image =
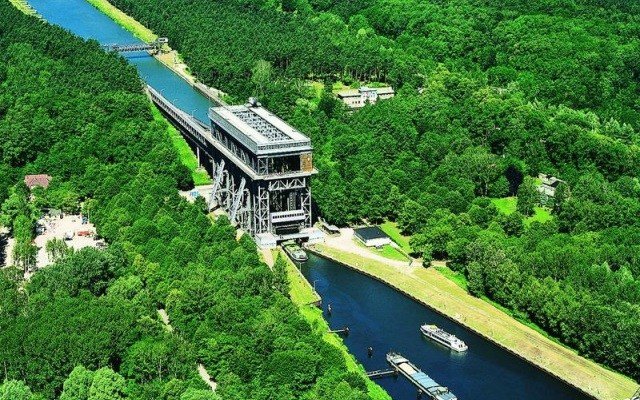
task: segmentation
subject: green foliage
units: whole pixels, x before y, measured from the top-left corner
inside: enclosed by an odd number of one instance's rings
[[[15,269],[2,270],[0,286],[0,362],[8,379],[22,380],[38,395],[52,400],[59,395],[68,400],[162,399],[166,400],[274,398],[313,398],[318,391],[318,382],[332,380],[348,398],[368,398],[365,387],[344,374],[345,362],[300,315],[287,296],[287,281],[279,266],[274,273],[258,259],[254,242],[246,235],[236,242],[234,229],[224,217],[211,222],[201,204],[190,205],[175,190],[191,185],[190,178],[171,142],[165,125],[156,123],[134,70],[119,56],[104,53],[95,42],[83,42],[64,31],[25,16],[6,3],[0,3],[0,79],[0,170],[10,169],[8,184],[0,177],[3,218],[25,242],[33,237],[34,206],[72,208],[84,200],[83,210],[109,244],[106,250],[88,249],[68,253],[59,242],[47,246],[56,263],[36,272],[29,282],[21,282]],[[17,181],[23,171],[51,174],[55,179],[49,189],[34,191],[34,202],[28,202],[29,192]],[[220,396],[212,393],[196,374],[197,363],[203,363],[220,386]],[[170,317],[171,330],[158,319],[157,307],[166,308]],[[261,79],[265,91],[287,86]],[[305,2],[296,2],[296,14],[308,8]],[[291,367],[284,377],[280,368],[283,363]],[[291,368],[300,362],[304,368]]]
[[[87,400],[118,400],[125,399],[126,395],[124,394],[125,386],[125,379],[111,369],[105,367],[95,371],[91,385],[89,388],[89,395]]]
[[[287,261],[281,253],[278,253],[277,257],[274,263],[273,270],[273,288],[283,295],[287,296],[289,292],[289,283],[286,268],[287,270]]]
[[[534,212],[534,208],[539,202],[540,195],[537,189],[535,181],[529,177],[525,177],[524,181],[518,189],[517,202],[517,210],[522,214],[526,216],[531,216]]]
[[[4,382],[0,387],[0,400],[34,400],[34,397],[29,387],[25,383],[21,381],[10,380]]]
[[[179,400],[220,400],[221,398],[220,396],[210,390],[203,390],[199,389],[189,388],[180,396]]]
[[[78,365],[73,369],[68,378],[64,381],[62,394],[60,396],[60,400],[87,400],[89,395],[89,390],[93,381],[94,376],[94,372],[88,370],[81,365]]]
[[[54,238],[46,242],[45,247],[49,260],[56,262],[62,259],[73,252],[73,249],[69,247],[63,239]]]

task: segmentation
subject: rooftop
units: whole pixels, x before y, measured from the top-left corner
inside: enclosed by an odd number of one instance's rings
[[[246,146],[257,153],[262,150],[272,149],[275,144],[277,148],[296,147],[306,147],[309,151],[311,147],[309,138],[257,103],[253,102],[243,105],[220,107],[214,107],[209,110],[209,118]]]
[[[33,189],[35,187],[42,187],[46,189],[49,185],[52,178],[51,176],[44,174],[39,174],[35,175],[25,175],[24,182],[29,189]]]
[[[388,238],[389,236],[385,233],[377,226],[373,226],[369,227],[358,228],[354,229],[354,234],[359,237],[363,240],[369,240],[383,238]]]
[[[378,95],[387,94],[391,94],[395,93],[391,86],[373,88],[371,87],[363,86],[357,89],[348,89],[337,92],[337,96],[342,98],[345,97],[350,97],[361,96],[362,93],[367,92],[375,91]]]

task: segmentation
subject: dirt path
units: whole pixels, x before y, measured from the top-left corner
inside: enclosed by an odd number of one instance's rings
[[[273,254],[271,249],[264,249],[258,248],[258,251],[261,256],[263,261],[269,266],[269,268],[273,270],[274,263],[274,259]]]
[[[330,246],[330,242],[315,247],[321,254],[325,255],[386,283],[418,301],[455,320],[509,351],[527,360],[540,368],[597,398],[609,400],[628,399],[637,387],[637,383],[621,374],[608,370],[596,363],[580,356],[574,351],[551,340],[529,327],[517,321],[487,302],[472,296],[432,268],[398,266],[363,258]]]
[[[340,235],[336,236],[327,236],[325,239],[325,245],[329,247],[334,248],[347,253],[379,262],[386,263],[393,266],[406,268],[408,266],[408,262],[404,261],[393,260],[377,254],[368,249],[358,245],[354,238],[354,230],[350,228],[340,228]]]
[[[211,390],[215,392],[217,388],[217,382],[213,381],[205,368],[202,364],[198,364],[198,372],[200,376],[211,389]]]
[[[166,310],[162,309],[158,309],[157,311],[161,319],[164,324],[167,331],[169,332],[173,332],[173,328],[170,324],[169,318],[167,313]]]
[[[217,384],[210,376],[203,364],[198,364],[197,370],[199,374],[202,379],[211,389],[211,390],[215,392],[217,388]],[[169,317],[165,309],[158,309],[157,311],[164,325],[168,332],[174,332],[174,328],[171,326]]]

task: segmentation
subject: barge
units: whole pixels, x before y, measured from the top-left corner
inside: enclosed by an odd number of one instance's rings
[[[283,243],[283,248],[285,252],[293,261],[300,262],[304,262],[308,260],[308,255],[299,245],[292,241]]]
[[[427,395],[432,400],[457,400],[457,398],[454,394],[450,392],[448,388],[440,385],[436,382],[407,359],[398,353],[391,352],[386,355],[386,358],[391,367],[404,376],[418,388],[419,393]]]
[[[462,352],[467,351],[468,347],[463,341],[459,339],[455,336],[446,332],[435,325],[424,324],[420,328],[421,333],[426,337],[435,341],[453,350],[458,352]]]

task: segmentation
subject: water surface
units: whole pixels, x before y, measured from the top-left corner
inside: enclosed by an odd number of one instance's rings
[[[385,353],[390,350],[401,352],[441,384],[449,387],[461,399],[468,400],[513,399],[532,400],[536,399],[577,400],[587,399],[587,396],[503,350],[484,339],[379,282],[325,259],[310,255],[309,261],[302,266],[303,272],[316,286],[325,304],[332,304],[333,314],[327,319],[333,328],[351,327],[351,334],[344,340],[347,347],[368,370],[386,368]],[[49,22],[59,25],[84,38],[96,40],[102,44],[129,44],[141,41],[83,0],[29,0],[30,4]],[[207,121],[207,111],[212,102],[153,57],[142,52],[125,55],[129,62],[135,65],[143,79],[179,107],[203,121]],[[418,326],[425,322],[434,323],[463,339],[471,347],[467,353],[459,354],[421,337]],[[386,378],[378,381],[395,400],[416,399],[416,389],[403,378]],[[373,357],[369,358],[366,350],[371,345],[374,349]]]
[[[325,315],[334,330],[348,325],[351,334],[343,341],[368,371],[387,368],[385,353],[392,350],[401,353],[443,386],[447,386],[462,400],[518,399],[525,400],[549,400],[590,399],[586,395],[506,351],[483,338],[378,281],[326,259],[310,254],[309,261],[302,265],[302,272],[316,287],[323,300],[323,305],[332,305],[332,316]],[[433,323],[464,340],[470,348],[466,353],[458,353],[422,337],[418,327],[425,322]],[[376,381],[396,400],[416,399],[416,389],[405,378],[384,378]],[[373,347],[374,353],[370,359],[366,351],[369,346]]]

